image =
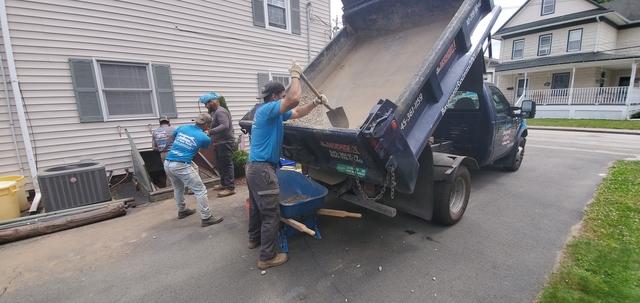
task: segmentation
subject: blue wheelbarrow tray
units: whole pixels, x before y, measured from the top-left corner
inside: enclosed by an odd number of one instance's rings
[[[293,219],[305,225],[316,232],[315,238],[321,239],[321,235],[318,226],[317,212],[321,207],[328,192],[327,188],[298,172],[286,170],[278,170],[277,175],[280,188],[280,215],[282,218]],[[281,249],[284,253],[288,251],[287,237],[301,233],[299,231],[283,223],[279,236]],[[304,199],[290,201],[292,197],[298,196],[305,197]]]

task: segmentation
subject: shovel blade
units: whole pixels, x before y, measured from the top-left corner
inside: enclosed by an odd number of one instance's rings
[[[332,126],[338,128],[349,128],[349,122],[346,114],[343,107],[338,107],[331,110],[327,111],[327,116]]]

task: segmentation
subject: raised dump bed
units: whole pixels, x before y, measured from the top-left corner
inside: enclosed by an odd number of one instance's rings
[[[446,110],[447,103],[454,95],[471,70],[472,78],[482,84],[483,58],[483,46],[490,38],[490,30],[499,15],[500,7],[494,7],[491,0],[343,0],[345,27],[305,69],[305,74],[322,93],[326,94],[331,106],[343,106],[351,124],[349,129],[331,127],[323,109],[319,108],[306,118],[286,124],[283,151],[284,156],[304,165],[314,179],[319,180],[342,198],[390,215],[395,215],[395,210],[370,201],[381,202],[427,219],[431,217],[431,210],[424,207],[425,203],[415,199],[432,199],[434,176],[446,178],[437,174],[439,163],[435,164],[429,141]],[[250,132],[253,116],[250,112],[239,122],[244,131]],[[446,166],[457,167],[465,158],[434,157],[446,162]],[[313,95],[305,89],[303,100],[309,101]],[[421,182],[429,185],[428,189],[415,185]],[[449,174],[452,170],[442,169]]]

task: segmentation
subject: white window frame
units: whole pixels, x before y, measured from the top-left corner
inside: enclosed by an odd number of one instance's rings
[[[525,45],[525,39],[517,39],[512,42],[512,60],[517,60],[524,59]],[[521,41],[522,43],[522,56],[518,57],[515,56],[515,48],[516,42],[520,42]]]
[[[118,121],[137,120],[159,118],[159,114],[158,103],[156,95],[155,80],[152,71],[152,66],[150,62],[130,61],[112,60],[106,59],[92,58],[94,70],[103,117],[103,122],[112,121]],[[108,108],[104,91],[104,85],[102,76],[100,63],[107,63],[125,65],[130,65],[145,66],[151,90],[152,104],[152,108],[153,112],[151,114],[131,115],[109,115]]]
[[[567,44],[567,51],[568,53],[573,52],[580,52],[582,49],[583,35],[584,33],[583,28],[579,28],[571,30],[568,31]],[[570,39],[572,31],[573,32],[579,31],[580,33],[580,39],[575,41],[580,41],[578,49],[573,49],[575,50],[570,49],[570,45],[571,41]]]
[[[286,27],[285,29],[273,26],[270,26],[269,18],[268,5],[268,0],[264,0],[263,3],[264,7],[265,27],[267,29],[280,32],[287,33],[291,34],[291,12],[290,1],[288,0],[284,0],[285,9]]]
[[[289,84],[289,85],[285,85],[288,87],[291,84],[291,78],[289,73],[287,72],[279,72],[275,71],[275,72],[270,71],[268,72],[269,76],[269,81],[273,81],[274,76],[279,77],[284,77],[288,78]]]
[[[550,15],[555,13],[556,3],[556,1],[554,0],[541,0],[541,16],[543,16]],[[545,7],[550,7],[553,9],[549,12],[545,12]]]
[[[538,43],[537,56],[547,56],[551,55],[552,48],[553,42],[553,36],[550,32],[549,34],[544,34],[539,36]],[[545,37],[549,37],[548,52],[545,54],[541,54],[542,48],[542,39]]]

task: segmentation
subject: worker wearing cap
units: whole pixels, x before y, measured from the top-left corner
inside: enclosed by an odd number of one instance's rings
[[[174,130],[171,126],[169,118],[166,116],[164,116],[159,119],[160,126],[152,131],[152,145],[153,149],[159,152],[161,156],[162,161],[164,162],[173,142],[173,134]]]
[[[212,121],[211,115],[204,113],[200,113],[197,117],[194,124],[180,126],[174,131],[173,136],[175,139],[164,163],[164,168],[174,187],[174,195],[178,211],[178,219],[182,219],[195,213],[195,210],[187,208],[184,199],[185,187],[189,187],[194,193],[200,211],[201,219],[201,226],[204,227],[222,222],[224,218],[213,216],[209,207],[208,202],[207,190],[193,164],[192,160],[200,148],[207,148],[212,141],[206,133],[209,129]]]
[[[225,197],[235,194],[234,176],[233,155],[235,148],[235,141],[233,129],[233,123],[231,115],[228,110],[220,105],[220,101],[221,95],[216,92],[210,92],[199,97],[199,101],[205,105],[213,119],[211,128],[207,133],[213,137],[216,153],[216,167],[220,174],[221,180],[221,184],[214,187],[214,189],[219,190],[218,197]]]
[[[261,247],[257,268],[264,269],[283,264],[288,260],[287,253],[277,253],[277,235],[280,223],[279,204],[279,185],[276,173],[279,163],[284,131],[283,122],[288,120],[304,117],[323,101],[317,100],[312,103],[300,106],[301,91],[300,76],[302,72],[302,68],[294,62],[290,69],[291,83],[287,91],[282,84],[275,82],[270,82],[265,85],[260,96],[264,102],[257,106],[254,117],[254,122],[251,133],[251,142],[249,156],[249,162],[246,167],[246,176],[251,200],[249,227],[249,249]]]

